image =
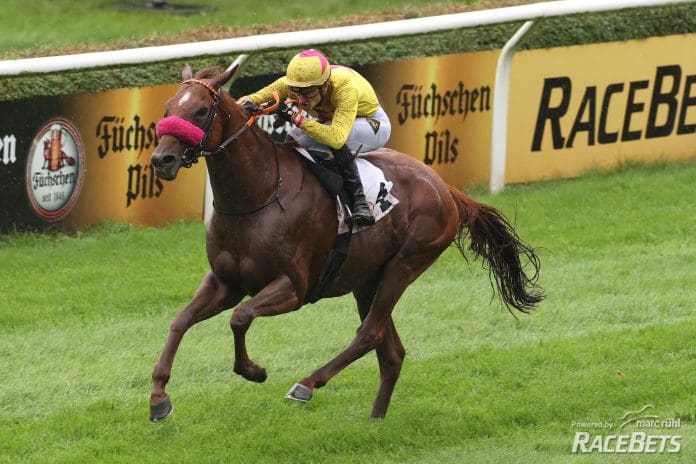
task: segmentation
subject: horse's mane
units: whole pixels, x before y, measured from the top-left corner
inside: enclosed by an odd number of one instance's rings
[[[292,139],[278,140],[257,124],[253,124],[250,128],[251,131],[263,138],[270,140],[275,144],[280,147],[294,148],[300,146],[296,140]]]

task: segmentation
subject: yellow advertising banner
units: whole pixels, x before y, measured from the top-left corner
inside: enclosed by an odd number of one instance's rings
[[[512,183],[574,176],[592,168],[610,168],[627,161],[682,160],[696,158],[696,34],[517,52],[511,74],[505,182]],[[176,182],[165,182],[156,177],[148,159],[158,143],[155,130],[166,100],[176,92],[177,84],[2,103],[0,121],[4,168],[0,173],[5,189],[0,205],[6,219],[0,223],[0,230],[56,224],[71,230],[108,220],[144,225],[161,225],[181,219],[201,219],[204,212],[205,166],[181,171]],[[490,176],[492,117],[495,72],[500,50],[493,50],[366,65],[358,69],[374,86],[392,123],[392,134],[387,146],[410,155],[436,170],[446,182],[458,188],[488,184]],[[252,76],[247,85],[256,85]]]
[[[205,167],[182,171],[176,182],[165,182],[156,177],[150,163],[150,157],[158,142],[155,131],[157,121],[162,117],[165,101],[177,90],[177,84],[152,87],[114,90],[106,92],[74,95],[64,100],[55,111],[61,118],[52,118],[46,125],[46,135],[38,134],[50,148],[49,132],[61,137],[58,148],[62,145],[67,160],[74,158],[77,162],[64,163],[49,173],[49,166],[45,166],[46,175],[37,175],[41,170],[41,144],[34,142],[37,154],[33,177],[44,183],[29,191],[38,214],[49,220],[59,219],[66,229],[75,229],[107,220],[148,226],[161,225],[177,220],[202,218],[204,203]],[[79,188],[56,190],[61,177],[77,184]],[[73,197],[69,210],[57,208],[69,194]],[[69,170],[74,171],[74,181],[66,177]],[[58,217],[63,210],[66,215]]]
[[[584,171],[597,168],[611,168],[627,161],[682,160],[696,158],[696,33],[631,41],[565,47],[519,52],[515,57],[512,69],[507,147],[506,182],[511,183],[575,176]]]
[[[459,54],[369,65],[359,69],[373,85],[392,123],[392,134],[387,146],[420,160],[438,172],[445,181],[454,186],[460,187],[487,183],[490,174],[491,126],[492,120],[493,84],[499,51],[490,51]]]

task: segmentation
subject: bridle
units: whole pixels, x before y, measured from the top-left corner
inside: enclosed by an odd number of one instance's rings
[[[203,127],[204,135],[200,143],[194,147],[190,146],[185,149],[181,161],[183,166],[187,168],[198,162],[198,158],[215,155],[223,152],[227,146],[236,140],[257,121],[260,116],[273,113],[281,105],[278,92],[273,92],[274,101],[262,107],[260,111],[252,113],[243,126],[226,139],[213,151],[207,151],[204,147],[208,142],[218,109],[223,109],[229,121],[231,117],[229,112],[220,106],[221,88],[216,89],[205,81],[198,79],[189,79],[182,82],[182,84],[192,83],[202,85],[210,92],[214,99],[206,121]],[[219,209],[213,200],[213,206],[218,214],[233,216],[242,216],[259,211],[277,201],[282,210],[286,210],[280,202],[280,188],[282,181],[280,174],[280,161],[275,143],[272,143],[276,157],[277,179],[274,195],[271,199],[260,206],[249,210],[239,212]]]
[[[222,89],[216,89],[206,82],[199,79],[189,79],[182,82],[182,84],[194,83],[203,86],[210,92],[213,97],[213,103],[208,115],[206,122],[202,128],[204,132],[203,140],[196,146],[190,146],[185,149],[181,160],[183,167],[189,168],[194,164],[198,162],[198,158],[201,157],[216,155],[224,151],[230,143],[236,140],[247,130],[252,126],[261,115],[269,114],[276,110],[280,103],[278,93],[273,92],[274,102],[263,108],[260,112],[252,113],[244,125],[221,143],[214,151],[208,151],[204,148],[210,137],[210,133],[216,117],[218,109],[223,109],[229,121],[231,117],[229,112],[220,106],[220,100]]]

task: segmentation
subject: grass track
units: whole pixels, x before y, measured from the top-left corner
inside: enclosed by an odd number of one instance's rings
[[[186,303],[207,267],[203,252],[203,226],[186,222],[163,229],[134,229],[113,224],[74,236],[9,236],[0,241],[0,463],[189,462],[409,462],[696,462],[696,312],[696,209],[693,205],[696,163],[680,165],[630,166],[615,174],[594,173],[583,178],[512,187],[498,197],[474,191],[475,198],[495,205],[511,217],[524,240],[537,247],[542,261],[542,283],[549,296],[534,315],[513,318],[492,298],[486,272],[477,262],[467,265],[453,248],[408,290],[396,310],[395,319],[408,353],[387,419],[378,423],[367,419],[379,379],[375,356],[370,354],[341,373],[306,406],[285,402],[283,395],[292,384],[341,350],[353,336],[358,319],[350,297],[323,301],[293,314],[255,321],[248,338],[250,355],[270,371],[265,385],[250,384],[232,373],[232,338],[228,325],[229,313],[194,327],[183,340],[169,387],[175,406],[174,415],[163,424],[150,424],[146,418],[151,373],[175,311]],[[681,417],[682,451],[675,455],[570,455],[575,422],[615,421],[626,411],[637,409],[651,403],[660,417]]]
[[[144,38],[155,41],[200,27],[215,29],[255,26],[261,31],[270,26],[279,27],[290,21],[303,21],[307,23],[353,15],[357,12],[364,14],[406,12],[417,17],[419,9],[430,5],[447,3],[439,0],[390,0],[378,3],[368,0],[330,0],[282,3],[275,1],[233,0],[198,1],[176,0],[168,3],[207,6],[214,6],[216,10],[193,15],[169,14],[142,8],[125,9],[117,7],[127,5],[143,7],[148,0],[109,0],[91,1],[59,0],[34,0],[29,2],[17,0],[5,0],[4,10],[6,14],[0,15],[0,28],[5,32],[0,39],[0,53],[15,50],[38,48],[50,53],[51,48],[81,45],[99,45],[107,43],[126,43]],[[489,0],[483,5],[491,7],[509,4],[509,0]],[[464,4],[483,3],[479,1],[468,0]]]

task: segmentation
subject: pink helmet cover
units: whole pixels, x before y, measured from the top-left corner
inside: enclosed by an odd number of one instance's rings
[[[158,138],[160,138],[165,135],[169,135],[173,136],[182,142],[190,146],[195,146],[201,143],[206,133],[199,127],[190,122],[183,119],[177,116],[169,116],[160,120],[156,127],[156,134]]]
[[[314,49],[309,49],[303,51],[299,53],[300,57],[304,58],[311,57],[317,57],[320,61],[322,73],[323,73],[328,65],[328,61],[326,57],[321,53]]]

